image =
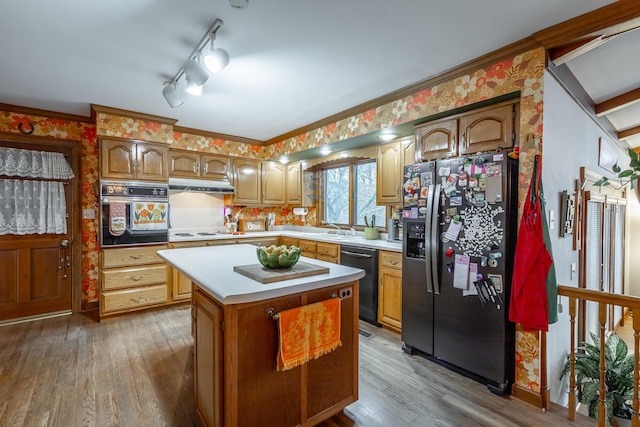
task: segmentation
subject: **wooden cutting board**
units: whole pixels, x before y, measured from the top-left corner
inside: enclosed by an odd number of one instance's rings
[[[255,264],[238,266],[234,266],[234,271],[261,283],[265,284],[304,277],[329,273],[329,268],[303,262],[300,261],[290,268],[286,269],[268,269],[259,264]]]

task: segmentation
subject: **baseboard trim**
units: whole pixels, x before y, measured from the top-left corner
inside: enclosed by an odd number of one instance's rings
[[[98,310],[98,301],[84,301],[83,299],[81,306],[81,311],[84,312]]]
[[[543,408],[542,396],[541,394],[525,388],[518,385],[514,384],[512,388],[512,397],[532,405],[538,408]]]

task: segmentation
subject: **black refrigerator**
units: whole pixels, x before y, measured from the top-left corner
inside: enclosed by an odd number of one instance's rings
[[[405,166],[403,180],[403,236],[402,333],[403,349],[410,354],[419,353],[439,363],[484,383],[496,394],[509,394],[514,380],[515,325],[507,319],[517,228],[517,196],[518,186],[517,159],[511,159],[506,151],[496,151],[477,155],[434,161]]]

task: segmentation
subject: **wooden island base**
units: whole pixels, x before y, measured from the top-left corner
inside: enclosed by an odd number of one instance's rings
[[[250,426],[273,427],[314,426],[330,419],[347,421],[348,417],[341,413],[344,408],[358,399],[358,280],[324,288],[256,302],[225,305],[211,296],[206,290],[195,284],[193,296],[193,312],[195,328],[195,391],[197,416],[203,426],[246,427]],[[350,297],[343,299],[341,310],[341,346],[336,350],[301,366],[282,372],[276,371],[276,358],[278,347],[277,321],[267,317],[267,310],[272,309],[276,312],[325,300],[347,288],[351,288]]]

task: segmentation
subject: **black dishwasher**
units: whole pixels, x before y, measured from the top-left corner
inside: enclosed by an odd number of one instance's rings
[[[359,280],[359,318],[367,322],[377,326],[382,326],[377,322],[378,299],[378,250],[372,249],[341,245],[340,260],[340,264],[361,269],[365,271],[365,276]]]

